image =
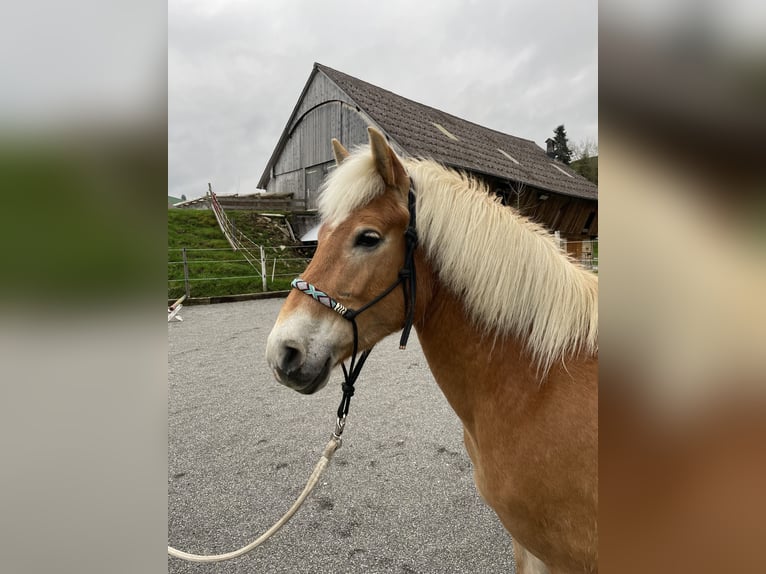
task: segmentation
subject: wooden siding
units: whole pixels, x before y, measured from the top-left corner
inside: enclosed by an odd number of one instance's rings
[[[296,126],[294,132],[300,132],[301,148],[300,161],[302,168],[333,160],[333,155],[331,143],[331,138],[340,138],[341,130],[341,102],[332,101],[321,105],[308,112]]]
[[[558,230],[562,235],[573,240],[587,239],[598,235],[598,204],[594,201],[566,196],[549,192],[544,192],[526,186],[518,195],[512,192],[508,195],[507,202],[518,208],[520,212],[553,231]],[[592,213],[593,215],[588,230],[583,232]]]
[[[337,138],[349,149],[367,143],[368,139],[367,127],[369,124],[366,118],[352,107],[335,101],[323,104],[311,110],[296,124],[277,161],[274,169],[275,177],[287,172],[334,160],[330,139]]]
[[[267,184],[268,191],[293,193],[293,202],[308,209],[315,208],[317,191],[320,181],[315,170],[319,165],[325,175],[328,169],[326,164],[334,161],[331,143],[331,138],[338,138],[348,149],[368,142],[367,126],[372,124],[371,120],[353,104],[350,99],[333,84],[321,71],[315,75],[306,92],[288,129],[288,137],[274,164],[274,175]]]
[[[304,186],[304,173],[302,169],[297,170],[279,175],[271,180],[275,182],[274,189],[267,190],[281,193],[292,193],[294,201],[303,201],[305,197]]]
[[[295,131],[290,135],[275,164],[274,169],[274,175],[277,176],[301,168],[301,131]]]
[[[320,187],[334,162],[334,160],[305,168],[305,184],[306,196],[304,209],[316,209],[318,193]]]
[[[294,130],[297,125],[308,111],[323,103],[333,101],[341,101],[353,106],[352,100],[342,91],[322,72],[317,72],[307,89],[302,101],[298,107],[292,122],[288,127],[288,131]]]

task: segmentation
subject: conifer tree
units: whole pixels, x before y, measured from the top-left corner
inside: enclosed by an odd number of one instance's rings
[[[568,140],[564,125],[562,124],[557,127],[554,131],[554,158],[569,166],[571,160],[572,153],[569,147]]]

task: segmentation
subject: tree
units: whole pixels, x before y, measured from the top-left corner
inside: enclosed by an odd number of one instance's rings
[[[570,147],[572,154],[572,160],[574,161],[582,159],[586,157],[593,158],[598,156],[598,144],[591,138],[587,138],[571,144]]]
[[[557,127],[554,131],[554,153],[553,157],[558,160],[567,165],[570,165],[572,153],[569,148],[568,141],[564,125],[562,124]]]

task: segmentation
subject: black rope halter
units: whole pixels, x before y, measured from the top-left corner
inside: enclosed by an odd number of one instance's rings
[[[409,224],[405,232],[406,245],[404,263],[395,282],[373,299],[357,309],[350,309],[313,285],[299,278],[292,281],[291,286],[301,291],[336,312],[351,323],[353,331],[353,345],[349,368],[343,363],[341,364],[345,381],[342,386],[343,396],[337,412],[336,439],[342,433],[351,400],[355,391],[354,385],[372,348],[358,354],[358,329],[356,321],[357,316],[380,301],[401,284],[403,289],[405,309],[405,318],[399,348],[405,349],[413,325],[416,297],[416,274],[414,260],[414,253],[418,243],[418,237],[416,227],[416,199],[412,183],[408,195]]]

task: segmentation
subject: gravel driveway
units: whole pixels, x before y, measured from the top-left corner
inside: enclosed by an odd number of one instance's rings
[[[380,342],[370,357],[356,387],[342,446],[307,502],[278,534],[248,555],[225,563],[193,564],[169,558],[168,573],[445,573],[449,572],[506,573],[514,571],[511,540],[494,514],[480,499],[473,484],[471,464],[462,444],[462,427],[431,376],[416,337],[411,337],[407,351],[398,350],[398,334]],[[171,546],[193,553],[219,553],[237,549],[262,533],[286,511],[303,488],[333,428],[342,376],[337,370],[326,388],[308,397],[277,384],[264,360],[265,343],[283,300],[273,299],[182,308],[183,322],[168,324],[168,536]]]

